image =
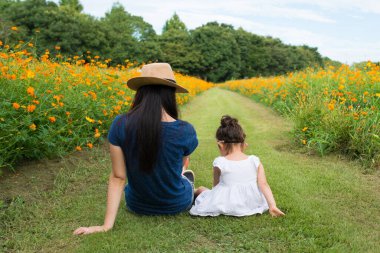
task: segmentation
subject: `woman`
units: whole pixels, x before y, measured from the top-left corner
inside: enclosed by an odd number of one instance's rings
[[[124,188],[127,207],[130,211],[140,214],[152,215],[159,214],[175,214],[187,210],[191,207],[194,196],[193,180],[194,176],[191,171],[182,172],[183,166],[198,144],[196,133],[191,124],[178,119],[178,111],[175,96],[176,92],[187,93],[186,89],[176,84],[173,72],[169,64],[165,63],[154,63],[143,66],[140,77],[130,79],[127,84],[130,89],[137,90],[130,111],[126,114],[117,116],[112,123],[108,136],[110,144],[110,152],[112,163],[112,171],[109,179],[107,207],[103,226],[81,227],[74,231],[75,235],[109,231],[113,227]],[[125,185],[127,177],[129,183]]]

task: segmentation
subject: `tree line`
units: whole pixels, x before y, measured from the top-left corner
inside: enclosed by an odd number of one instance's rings
[[[58,46],[61,54],[67,56],[84,55],[89,51],[94,55],[98,55],[105,59],[112,59],[112,64],[124,64],[126,60],[139,63],[150,62],[169,62],[175,70],[214,82],[221,82],[225,80],[247,78],[255,76],[264,76],[277,75],[306,68],[310,66],[322,66],[331,59],[321,56],[316,47],[285,45],[280,39],[261,36],[248,32],[241,28],[237,29],[230,25],[210,22],[190,31],[176,13],[166,21],[161,34],[157,34],[151,24],[144,21],[142,17],[135,16],[127,12],[121,4],[117,3],[101,18],[96,18],[83,12],[83,7],[78,0],[62,0],[57,4],[53,2],[44,0],[0,0],[0,39],[4,44],[15,45],[20,41],[33,42],[37,54],[42,54],[47,50],[54,51]],[[10,27],[17,27],[17,32],[11,30]]]

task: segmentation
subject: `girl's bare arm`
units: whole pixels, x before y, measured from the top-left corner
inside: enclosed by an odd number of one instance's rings
[[[219,184],[221,172],[219,168],[218,167],[214,167],[213,170],[213,187],[214,187],[218,184]]]
[[[269,211],[272,216],[281,216],[285,214],[281,211],[281,210],[277,208],[275,200],[273,194],[269,185],[266,178],[263,165],[260,163],[258,170],[258,177],[257,175],[258,184],[259,188],[263,194],[269,206]]]

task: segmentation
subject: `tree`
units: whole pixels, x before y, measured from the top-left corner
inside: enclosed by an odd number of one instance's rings
[[[156,40],[156,34],[151,25],[145,22],[141,17],[133,16],[127,12],[125,10],[123,6],[115,3],[110,12],[106,13],[105,17],[101,19],[101,23],[106,31],[109,44],[107,49],[104,53],[116,63],[124,63],[125,59],[141,62],[154,61],[158,59],[160,52]]]
[[[169,32],[171,31],[169,30],[178,31],[182,31],[186,33],[188,32],[188,31],[185,24],[180,20],[179,16],[175,13],[174,14],[170,19],[166,21],[162,31],[162,34]]]
[[[80,12],[79,13],[83,11],[83,7],[81,3],[77,0],[60,0],[59,3],[60,6],[68,7],[69,8],[76,11],[76,12]]]
[[[200,57],[199,62],[200,66],[193,74],[214,82],[220,82],[226,80],[237,78],[239,76],[240,64],[240,50],[236,41],[233,27],[225,24],[219,24],[216,22],[211,22],[196,29],[191,32],[192,44],[200,53]]]
[[[235,32],[235,37],[237,42],[240,49],[240,56],[241,62],[239,74],[239,78],[246,78],[260,75],[264,75],[267,69],[270,60],[268,51],[264,44],[264,38],[246,31],[240,28]]]
[[[191,44],[191,38],[190,34],[185,25],[180,19],[178,15],[174,14],[170,19],[166,21],[163,29],[162,34],[159,38],[159,44],[162,52],[160,60],[161,61],[170,63],[173,69],[182,73],[189,74],[194,70],[199,67],[199,62],[200,54]]]

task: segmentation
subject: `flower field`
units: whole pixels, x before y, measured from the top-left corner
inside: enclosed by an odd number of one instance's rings
[[[90,51],[84,56],[76,56],[65,59],[59,53],[60,48],[56,47],[54,52],[47,51],[40,59],[35,58],[32,53],[34,44],[22,42],[15,47],[17,51],[12,51],[0,41],[0,148],[1,152],[0,161],[0,167],[12,167],[18,160],[58,156],[71,151],[80,151],[86,149],[91,149],[98,140],[105,136],[112,120],[116,115],[126,112],[130,106],[133,95],[133,91],[126,86],[126,80],[139,75],[139,72],[128,63],[124,66],[108,67],[110,59],[101,61],[99,56],[92,56]],[[203,91],[213,87],[213,84],[196,78],[182,75],[176,73],[176,80],[190,91],[189,94],[181,94],[177,96],[177,100],[180,105],[187,103],[192,97]]]
[[[301,72],[291,73],[286,76],[267,78],[255,78],[244,80],[228,81],[220,86],[243,94],[264,103],[289,116],[294,122],[294,135],[296,142],[318,152],[322,155],[331,152],[338,152],[363,161],[363,164],[369,168],[379,167],[380,161],[380,66],[369,62],[363,69],[352,69],[346,65],[336,68],[332,66],[326,69],[308,69]]]

